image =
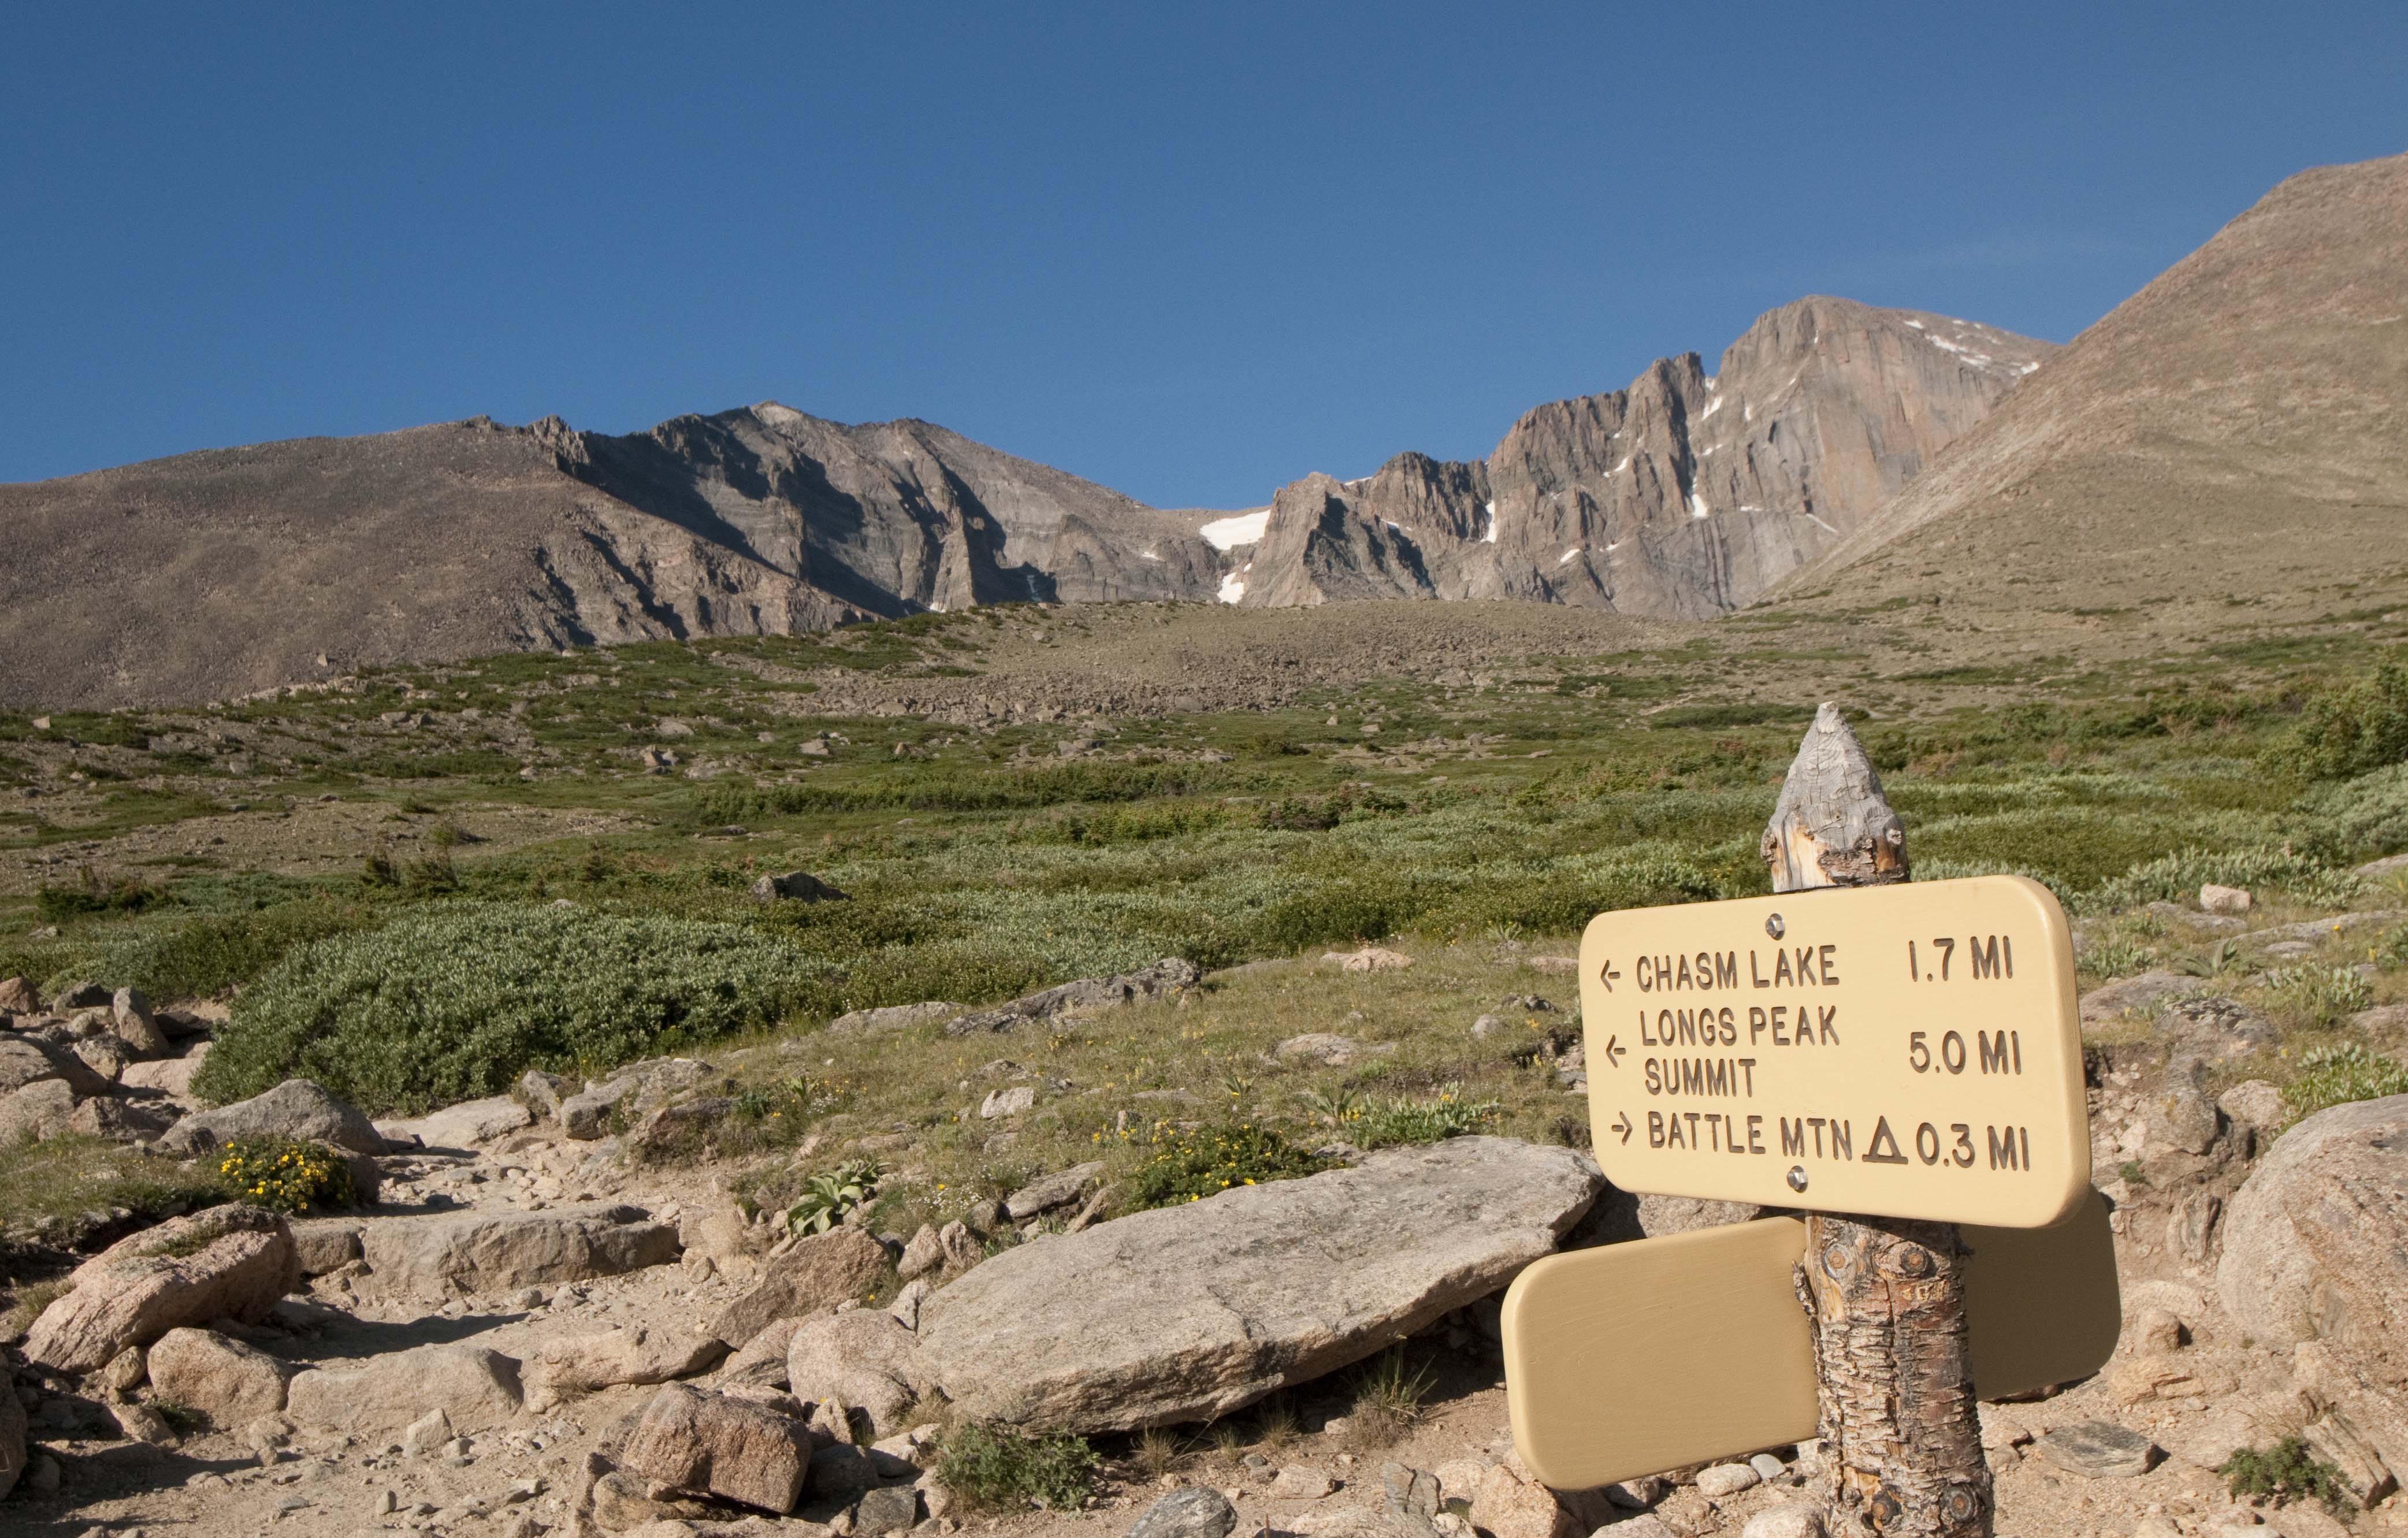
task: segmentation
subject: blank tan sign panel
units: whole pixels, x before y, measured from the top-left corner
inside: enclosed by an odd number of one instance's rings
[[[1998,876],[1862,889],[1832,890],[1608,913],[1591,921],[1581,946],[1583,1019],[1596,1157],[1620,1189],[1798,1208],[2026,1228],[2045,1228],[2069,1215],[2090,1182],[2089,1148],[2070,933],[2061,908],[2044,887],[2020,877]]]
[[[1792,1280],[1806,1242],[1803,1220],[1781,1217],[1555,1256],[1529,1266],[1507,1292],[1502,1315],[1509,1408],[1517,1450],[1542,1483],[1577,1490],[1802,1440],[1816,1435],[1817,1406],[1810,1326]],[[2069,1222],[2048,1229],[1965,1229],[1971,1377],[1982,1398],[2008,1398],[2095,1373],[2113,1351],[2120,1330],[2120,1303],[2104,1200],[2093,1193]]]

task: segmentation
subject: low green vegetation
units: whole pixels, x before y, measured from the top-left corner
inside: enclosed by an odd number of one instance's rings
[[[315,941],[284,958],[243,996],[194,1084],[198,1093],[221,1102],[258,1093],[291,1076],[310,1077],[372,1113],[408,1112],[506,1091],[528,1067],[572,1070],[603,1066],[774,1023],[813,968],[793,944],[742,925],[507,904],[468,904],[412,913],[380,929]]]
[[[1072,1435],[1032,1436],[1005,1426],[966,1423],[945,1432],[940,1445],[939,1474],[947,1487],[974,1507],[996,1514],[1037,1508],[1077,1512],[1093,1493],[1100,1460],[1085,1438]]]
[[[824,1233],[840,1224],[853,1212],[867,1204],[876,1194],[877,1186],[884,1171],[874,1160],[850,1160],[833,1171],[810,1178],[799,1200],[787,1210],[784,1217],[791,1231],[805,1234]]]
[[[2308,701],[2298,726],[2268,754],[2270,767],[2315,780],[2343,779],[2408,762],[2408,668],[2390,660],[2362,680],[2320,691]]]
[[[340,1153],[322,1144],[271,1138],[235,1139],[217,1160],[218,1172],[231,1199],[296,1215],[354,1205],[356,1196],[350,1166]]]
[[[2283,1438],[2272,1447],[2237,1449],[2217,1471],[2226,1477],[2230,1494],[2237,1498],[2271,1499],[2279,1504],[2295,1500],[2314,1500],[2336,1510],[2348,1502],[2347,1492],[2338,1467],[2316,1459],[2303,1438],[2295,1435]]]
[[[1147,1135],[1145,1155],[1131,1179],[1131,1208],[1141,1209],[1195,1201],[1228,1189],[1315,1173],[1331,1167],[1331,1161],[1297,1145],[1276,1129],[1248,1122],[1209,1125],[1190,1130],[1170,1123],[1157,1123]]]
[[[2313,1048],[2300,1057],[2298,1074],[2283,1093],[2294,1119],[2302,1119],[2335,1105],[2408,1094],[2408,1068],[2392,1058],[2377,1056],[2359,1042],[2350,1042]]]

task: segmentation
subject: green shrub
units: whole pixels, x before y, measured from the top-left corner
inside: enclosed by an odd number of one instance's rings
[[[1448,1084],[1436,1096],[1421,1100],[1395,1099],[1381,1106],[1346,1118],[1348,1137],[1360,1147],[1370,1149],[1396,1144],[1426,1143],[1469,1133],[1496,1116],[1501,1109],[1498,1101],[1469,1101],[1462,1099],[1460,1085]]]
[[[946,1432],[940,1444],[939,1474],[946,1487],[975,1506],[999,1512],[1037,1506],[1056,1511],[1077,1511],[1091,1495],[1099,1459],[1085,1438],[1073,1435],[1031,1436],[1008,1427],[970,1423]]]
[[[2315,1499],[2333,1508],[2346,1502],[2346,1490],[2337,1466],[2316,1459],[2302,1437],[2287,1435],[2271,1449],[2246,1448],[2236,1450],[2216,1472],[2225,1475],[2232,1497],[2272,1498],[2279,1503],[2300,1498]]]
[[[2268,751],[2268,767],[2315,780],[2343,779],[2408,760],[2408,668],[2388,661],[2367,679],[2318,693],[2309,700],[2300,721],[2287,740]]]
[[[1153,1139],[1146,1157],[1131,1180],[1132,1211],[1197,1200],[1230,1188],[1313,1174],[1330,1167],[1329,1160],[1293,1144],[1275,1130],[1251,1123],[1208,1126],[1192,1132],[1166,1127]]]
[[[338,1152],[320,1143],[270,1138],[233,1140],[218,1158],[218,1172],[231,1199],[296,1215],[322,1208],[350,1207],[357,1201],[350,1166]]]
[[[2339,862],[2353,862],[2408,849],[2408,765],[2396,765],[2344,781],[2313,785],[2298,798],[2297,809],[2307,820],[2302,841]]]
[[[2333,1026],[2347,1016],[2368,1008],[2372,1002],[2372,985],[2352,968],[2300,965],[2273,969],[2264,976],[2269,1003],[2287,1023],[2313,1028]]]
[[[327,899],[285,904],[258,913],[201,913],[111,940],[101,950],[96,970],[110,981],[136,986],[156,999],[204,998],[230,985],[248,983],[265,974],[294,946],[374,926],[381,916],[364,907]]]
[[[466,903],[415,913],[374,932],[339,935],[300,947],[245,993],[195,1082],[195,1093],[215,1103],[248,1097],[292,1076],[309,1077],[374,1114],[408,1111],[503,1092],[529,1067],[593,1070],[774,1022],[820,965],[781,941],[736,924],[594,913],[581,909]]]
[[[2335,1105],[2408,1094],[2408,1068],[2391,1058],[2376,1056],[2360,1043],[2350,1042],[2313,1049],[2301,1057],[2298,1075],[2283,1094],[2295,1119],[2301,1119]]]
[[[2086,912],[2114,912],[2159,900],[2177,901],[2194,898],[2201,885],[2211,884],[2239,886],[2258,891],[2283,890],[2315,906],[2344,907],[2363,891],[2363,880],[2318,856],[2286,848],[2190,849],[2140,863],[2085,895],[2079,906]]]
[[[92,915],[140,913],[170,901],[165,890],[127,876],[105,882],[87,867],[78,884],[65,886],[42,885],[36,894],[36,912],[46,923],[58,923]]]

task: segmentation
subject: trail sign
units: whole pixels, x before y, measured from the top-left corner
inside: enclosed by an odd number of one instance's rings
[[[2024,877],[1997,877],[1821,891],[1602,913],[1590,923],[1581,946],[1582,999],[1595,1150],[1607,1177],[1625,1190],[1907,1218],[2042,1229],[2067,1216],[2088,1188],[2090,1159],[2070,928],[2053,895]]]
[[[1517,1451],[1535,1475],[1551,1488],[1575,1490],[1804,1440],[1818,1434],[1813,1324],[1795,1288],[1809,1226],[1799,1218],[1778,1217],[1552,1256],[1526,1268],[1506,1294],[1502,1318],[1509,1409]],[[1984,1399],[2005,1399],[2091,1375],[2112,1356],[2121,1329],[2120,1301],[2106,1202],[2093,1192],[2068,1221],[2049,1229],[1966,1228],[1968,1356],[1974,1391]]]

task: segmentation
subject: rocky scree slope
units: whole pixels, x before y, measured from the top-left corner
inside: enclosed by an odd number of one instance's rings
[[[2399,545],[2408,496],[2408,155],[2306,171],[2290,179],[2070,344],[2045,369],[1971,430],[1944,461],[1784,584],[1782,594],[1835,606],[1902,597],[2001,611],[2060,605],[2218,603],[2377,574]]]
[[[1711,377],[1695,352],[1656,362],[1626,390],[1552,403],[1525,414],[1485,461],[1442,463],[1408,452],[1359,482],[1312,475],[1279,491],[1260,539],[1223,591],[1246,605],[1283,606],[1373,597],[1513,598],[1599,607],[1651,616],[1706,618],[1744,604],[1858,527],[2055,350],[2051,344],[1950,318],[1813,295],[1763,315],[1727,350]]]

